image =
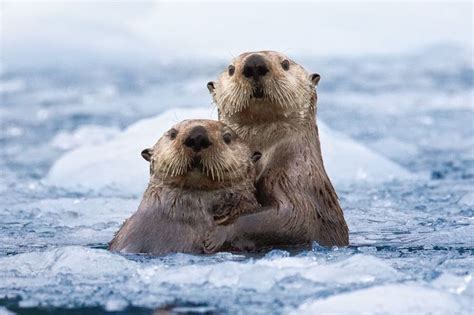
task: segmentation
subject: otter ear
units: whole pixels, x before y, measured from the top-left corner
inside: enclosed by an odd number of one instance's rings
[[[207,87],[210,93],[212,94],[214,92],[215,88],[215,82],[211,81],[207,83]]]
[[[262,154],[262,153],[257,151],[255,152],[254,152],[251,158],[254,163],[256,163],[261,158]]]
[[[320,80],[320,75],[316,73],[312,74],[309,77],[314,86],[317,86]]]
[[[144,149],[141,153],[141,155],[146,161],[150,162],[153,151],[151,148],[146,148],[148,149]]]

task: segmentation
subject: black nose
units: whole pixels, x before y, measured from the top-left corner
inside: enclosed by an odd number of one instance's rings
[[[207,131],[204,127],[200,126],[195,126],[190,132],[187,138],[185,139],[184,144],[188,147],[193,149],[193,151],[198,152],[209,147],[212,144],[209,139]]]
[[[243,75],[248,78],[254,78],[252,79],[257,80],[261,77],[265,75],[269,72],[269,70],[265,62],[265,60],[261,55],[257,54],[251,54],[247,59],[244,65],[243,71]]]

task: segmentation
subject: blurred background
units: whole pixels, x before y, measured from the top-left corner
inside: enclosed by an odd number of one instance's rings
[[[473,2],[441,1],[261,2],[213,2],[2,1],[0,5],[0,139],[1,149],[0,172],[0,298],[0,311],[24,312],[25,308],[44,309],[65,313],[65,308],[83,308],[83,312],[107,312],[150,313],[152,309],[208,313],[312,313],[316,310],[329,312],[436,313],[468,313],[473,307],[474,199]],[[327,127],[328,139],[337,139],[346,148],[360,148],[330,155],[335,182],[351,232],[351,246],[344,249],[315,249],[302,253],[275,251],[256,257],[226,254],[209,257],[177,255],[162,258],[124,257],[108,253],[104,248],[122,222],[136,209],[146,177],[130,184],[117,176],[120,171],[134,172],[135,164],[124,158],[122,170],[107,168],[108,152],[120,157],[125,147],[136,142],[136,129],[152,117],[157,130],[165,130],[177,121],[162,113],[192,107],[197,115],[210,116],[213,108],[205,83],[216,78],[234,56],[253,50],[278,50],[322,77],[318,90],[318,120]],[[348,176],[340,163],[350,164],[351,157],[365,158],[361,150],[381,162],[377,170],[386,166],[391,180]],[[139,161],[139,171],[146,175],[147,165]],[[361,303],[351,306],[354,296]]]
[[[77,143],[62,143],[61,139],[86,124],[101,127],[99,133],[104,136],[143,117],[159,113],[167,108],[183,106],[209,106],[211,101],[204,84],[213,80],[232,58],[244,51],[268,49],[283,52],[313,72],[321,73],[320,94],[320,118],[332,127],[360,140],[408,167],[424,167],[411,165],[417,160],[404,158],[397,155],[415,154],[426,146],[434,149],[442,143],[460,148],[472,146],[470,115],[472,111],[472,4],[468,2],[297,2],[137,2],[15,2],[3,1],[2,5],[1,40],[2,141],[24,142],[22,146],[8,145],[1,163],[15,163],[12,177],[22,173],[43,177],[60,149],[69,149]],[[381,143],[379,138],[389,138],[389,143]],[[397,146],[409,146],[397,153]],[[387,130],[395,122],[399,128]],[[427,133],[414,138],[413,133]]]

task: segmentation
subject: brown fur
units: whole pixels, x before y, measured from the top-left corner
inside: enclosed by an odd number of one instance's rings
[[[255,198],[255,168],[251,158],[251,151],[231,129],[221,122],[206,120],[187,120],[178,124],[160,138],[153,148],[142,151],[145,158],[150,161],[150,182],[136,213],[126,220],[109,245],[110,250],[131,253],[148,253],[158,255],[175,252],[199,253],[203,251],[203,244],[206,233],[218,224],[230,224],[240,215],[253,211],[257,211],[260,207]],[[213,145],[197,153],[187,147],[183,143],[190,131],[194,126],[204,126]],[[225,133],[230,134],[231,141],[228,145],[222,140]],[[197,157],[201,159],[198,167],[191,162]]]
[[[242,75],[243,68],[246,58],[255,53],[244,53],[233,60],[231,65],[236,68],[232,76],[227,70],[221,74],[216,82],[209,82],[208,87],[218,108],[220,120],[228,125],[249,145],[250,149],[262,152],[262,158],[257,165],[257,186],[258,200],[266,211],[239,218],[234,224],[224,227],[219,227],[209,235],[206,244],[208,250],[216,250],[225,242],[241,242],[247,246],[255,247],[310,244],[315,241],[324,246],[341,246],[348,245],[348,229],[335,191],[326,173],[322,158],[316,119],[316,104],[317,96],[315,88],[319,80],[319,75],[309,75],[303,68],[280,53],[268,51],[255,52],[265,58],[269,72],[260,79],[260,87],[263,91],[263,98],[254,97],[255,83]],[[283,70],[282,63],[286,59],[289,63],[289,70]]]

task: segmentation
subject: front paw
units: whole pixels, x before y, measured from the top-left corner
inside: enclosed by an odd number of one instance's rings
[[[204,252],[210,254],[210,253],[214,253],[221,249],[224,244],[227,240],[228,230],[226,226],[216,226],[216,227],[206,233],[204,240]]]

